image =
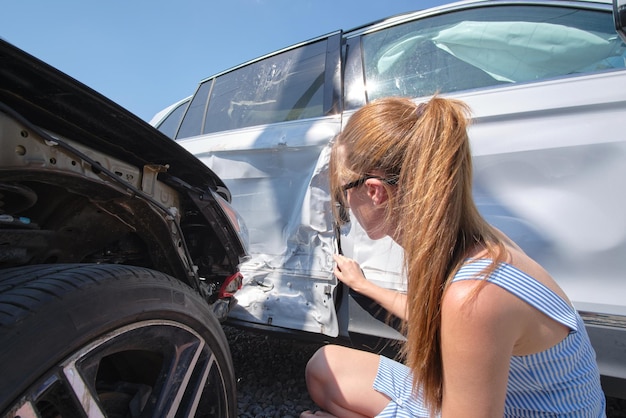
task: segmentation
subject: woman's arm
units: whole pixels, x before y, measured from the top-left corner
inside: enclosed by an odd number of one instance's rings
[[[441,340],[443,371],[443,394],[442,417],[503,417],[509,369],[510,359],[528,321],[528,309],[521,300],[496,285],[483,283],[479,280],[467,280],[454,283],[446,290],[442,305],[442,317]],[[485,284],[477,293],[473,293],[480,284]]]
[[[396,291],[378,286],[366,279],[358,263],[351,259],[341,255],[333,255],[336,263],[334,272],[335,276],[342,282],[355,291],[375,301],[390,313],[404,320],[407,320],[406,303],[407,305],[406,295]]]

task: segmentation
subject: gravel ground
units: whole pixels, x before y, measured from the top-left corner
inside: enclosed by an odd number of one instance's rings
[[[238,386],[238,410],[240,418],[297,418],[302,411],[318,409],[310,398],[307,391],[304,376],[305,367],[308,360],[320,345],[306,343],[260,334],[244,331],[230,327],[224,327],[232,353]]]
[[[297,418],[302,411],[309,409],[314,410],[318,409],[309,397],[304,380],[304,372],[307,361],[320,345],[291,340],[241,330],[230,327],[224,327],[231,348],[238,385],[238,396],[239,418]],[[626,400],[608,398],[607,403],[607,418],[626,418]]]

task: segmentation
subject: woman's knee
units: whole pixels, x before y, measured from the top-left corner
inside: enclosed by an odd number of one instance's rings
[[[307,363],[305,370],[307,385],[315,384],[328,378],[328,376],[331,372],[328,362],[328,358],[329,346],[324,346],[317,350],[309,360]]]
[[[305,376],[308,389],[311,396],[316,401],[327,396],[337,390],[342,372],[337,366],[343,363],[342,358],[352,350],[344,347],[333,345],[328,345],[322,347],[315,352],[308,362],[305,369]]]
[[[337,365],[341,365],[343,362],[342,358],[348,356],[350,352],[354,350],[345,347],[334,345],[326,345],[317,350],[309,360],[306,367],[306,374],[314,376],[325,376],[330,373],[332,374],[337,372]]]

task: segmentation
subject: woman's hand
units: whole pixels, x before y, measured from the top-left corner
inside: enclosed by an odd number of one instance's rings
[[[336,263],[334,271],[335,276],[343,283],[357,292],[361,293],[363,289],[368,283],[359,264],[354,260],[342,255],[333,255],[334,259]]]
[[[359,264],[355,261],[342,255],[333,255],[334,259],[336,263],[334,273],[337,279],[355,291],[373,300],[394,315],[402,319],[407,319],[406,295],[393,290],[381,287],[371,282],[365,277]]]

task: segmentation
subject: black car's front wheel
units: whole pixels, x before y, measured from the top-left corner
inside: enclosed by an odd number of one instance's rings
[[[0,413],[6,417],[105,417],[236,417],[236,391],[232,361],[225,336],[207,303],[192,289],[174,278],[152,270],[130,266],[83,264],[32,266],[0,270]]]

